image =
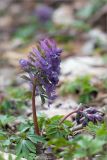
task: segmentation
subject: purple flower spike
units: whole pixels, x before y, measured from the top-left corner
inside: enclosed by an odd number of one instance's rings
[[[75,121],[76,119],[77,124],[83,124],[81,125],[86,126],[89,122],[93,122],[95,124],[99,122],[102,122],[104,118],[104,114],[96,109],[97,108],[91,107],[87,108],[82,109],[84,110],[79,110],[77,113],[76,117]]]
[[[21,59],[19,62],[21,67],[24,71],[28,73],[29,77],[28,77],[31,81],[32,84],[36,86],[36,93],[40,95],[42,99],[42,100],[46,98],[47,97],[50,104],[56,97],[55,90],[59,80],[60,68],[60,55],[62,51],[61,49],[57,48],[57,47],[56,43],[52,40],[48,39],[44,39],[39,42],[38,50],[37,48],[33,48],[28,57],[28,60]]]

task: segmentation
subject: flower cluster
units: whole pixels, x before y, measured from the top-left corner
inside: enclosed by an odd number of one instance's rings
[[[49,103],[51,103],[53,99],[54,100],[56,96],[55,91],[57,83],[58,85],[59,77],[58,79],[60,72],[60,55],[62,51],[61,49],[57,48],[56,44],[53,40],[47,39],[45,39],[40,41],[38,46],[37,48],[33,48],[31,52],[28,57],[28,60],[22,59],[21,59],[19,63],[20,63],[21,67],[24,71],[28,73],[29,76],[28,77],[24,76],[26,79],[30,81],[33,86],[35,86],[36,90],[36,93],[40,95],[43,102],[45,101],[45,98],[48,98]]]
[[[41,6],[37,6],[36,11],[36,15],[39,21],[42,22],[46,22],[51,19],[53,11],[54,10],[50,7],[45,5],[39,5]]]
[[[76,119],[77,124],[83,124],[81,125],[85,126],[89,123],[87,122],[91,122],[90,121],[94,123],[94,124],[98,122],[102,122],[103,120],[103,118],[104,114],[96,109],[92,107],[88,107],[90,108],[86,108],[82,110],[80,110],[77,112]]]

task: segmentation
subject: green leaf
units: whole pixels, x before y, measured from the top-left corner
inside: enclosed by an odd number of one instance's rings
[[[22,156],[23,154],[24,158],[28,158],[29,154],[29,150],[26,145],[26,140],[23,140],[22,143]]]
[[[15,38],[18,38],[22,40],[28,40],[28,38],[32,37],[35,32],[36,26],[32,25],[27,25],[25,26],[21,26],[14,35]]]
[[[23,129],[20,130],[20,133],[23,133],[30,129],[31,128],[27,125],[26,127],[26,124],[23,128]]]
[[[32,142],[28,140],[27,139],[25,144],[30,151],[36,153],[36,148],[33,142]]]
[[[3,146],[9,146],[11,144],[10,139],[8,139],[3,142]]]
[[[26,80],[31,82],[31,79],[25,75],[23,75],[20,77]]]
[[[89,18],[92,14],[93,12],[93,5],[89,5],[87,6],[83,9],[82,9],[79,11],[78,11],[77,15],[82,18],[85,19]]]
[[[27,137],[27,138],[33,142],[33,143],[37,144],[39,142],[43,142],[44,144],[45,141],[43,137],[36,135],[32,134],[28,134]]]
[[[5,160],[3,154],[0,154],[0,160]]]
[[[7,138],[7,134],[4,132],[0,130],[0,140],[6,140]]]
[[[37,160],[35,159],[36,155],[35,153],[30,153],[29,156],[29,160]]]
[[[50,120],[53,124],[55,122],[59,123],[59,121],[64,117],[61,115],[57,115],[53,116]]]
[[[65,138],[53,138],[52,140],[51,138],[49,142],[48,140],[48,145],[55,145],[56,148],[58,148],[66,146],[68,147],[70,143],[69,144],[69,140],[68,142]]]
[[[13,135],[9,138],[11,142],[16,142],[20,140],[20,137],[15,135]]]
[[[7,124],[12,123],[15,119],[15,117],[11,116],[4,115],[0,115],[0,123],[3,127],[4,126]]]
[[[102,151],[103,147],[103,145],[107,142],[102,140],[103,139],[96,138],[92,141],[91,142],[89,145],[90,150],[89,148],[90,155],[93,155],[101,151]]]
[[[20,155],[22,149],[23,143],[22,145],[21,140],[16,146],[16,155]]]
[[[73,127],[73,125],[71,121],[67,120],[65,120],[63,124],[66,128],[66,126],[69,127]]]
[[[13,160],[11,153],[10,155],[9,153],[8,160]]]
[[[77,141],[77,143],[81,148],[86,149],[87,149],[93,138],[91,137],[93,136],[85,135],[79,138],[81,139]]]
[[[74,157],[76,158],[80,158],[87,157],[87,151],[82,148],[77,149],[74,153]]]
[[[43,105],[45,102],[45,98],[43,94],[40,94],[41,100]]]

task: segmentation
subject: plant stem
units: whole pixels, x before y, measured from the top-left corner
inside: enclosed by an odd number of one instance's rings
[[[34,85],[33,85],[32,98],[32,108],[33,116],[34,128],[35,134],[40,135],[40,133],[37,119],[36,107],[35,102],[35,90],[36,86]]]
[[[61,124],[70,116],[78,111],[79,110],[74,110],[76,111],[73,111],[68,114],[61,120],[60,124]]]

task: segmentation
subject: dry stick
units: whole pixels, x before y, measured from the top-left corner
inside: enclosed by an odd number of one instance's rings
[[[70,116],[78,111],[78,109],[74,111],[73,111],[68,114],[61,120],[59,124],[61,124]]]
[[[37,116],[35,102],[35,90],[36,86],[34,84],[32,94],[32,108],[33,116],[34,128],[35,134],[40,135],[39,126],[38,125]]]

